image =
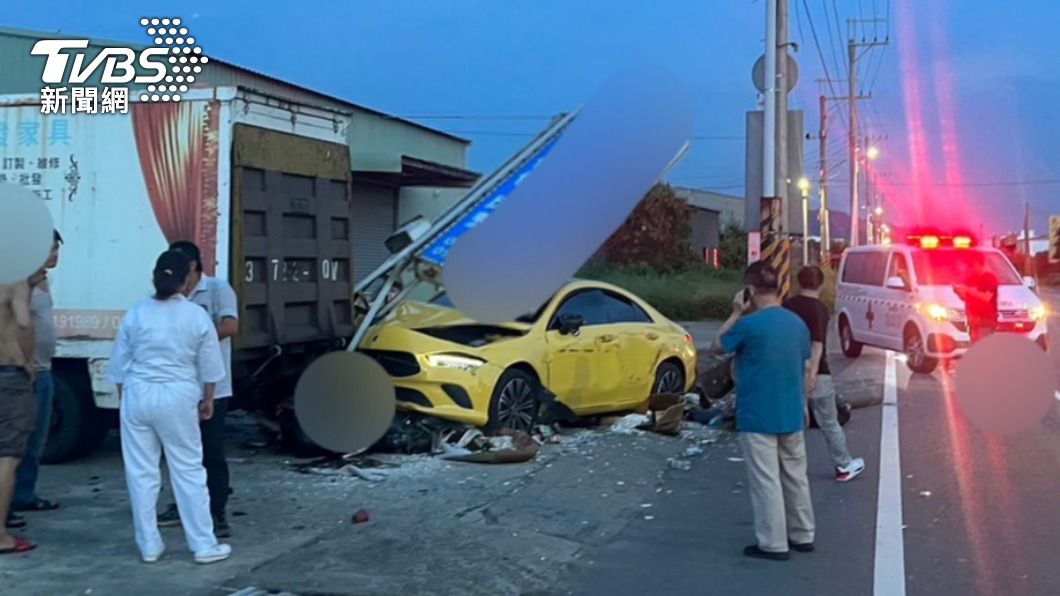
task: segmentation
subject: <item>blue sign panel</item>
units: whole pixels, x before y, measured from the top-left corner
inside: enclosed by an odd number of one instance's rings
[[[559,139],[555,139],[547,144],[529,161],[514,173],[490,194],[485,197],[472,209],[452,225],[432,243],[425,248],[419,258],[439,266],[444,265],[449,250],[461,236],[487,219],[505,200],[528,174],[535,169],[556,143]]]

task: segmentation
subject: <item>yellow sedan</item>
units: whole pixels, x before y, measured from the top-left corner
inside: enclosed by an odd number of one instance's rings
[[[454,309],[443,293],[430,302],[402,302],[384,321],[369,330],[359,349],[379,361],[394,381],[399,408],[495,431],[502,429],[532,430],[541,408],[540,387],[548,388],[556,400],[580,416],[628,410],[638,407],[653,393],[683,393],[691,387],[696,374],[696,352],[691,335],[636,296],[620,288],[600,282],[575,281],[566,285],[536,312],[502,325],[483,325],[468,319]]]

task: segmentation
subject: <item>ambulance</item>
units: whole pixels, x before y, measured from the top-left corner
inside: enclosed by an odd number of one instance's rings
[[[998,303],[999,317],[997,331],[1020,334],[1047,350],[1047,312],[1037,295],[1033,277],[1022,277],[1010,261],[996,248],[979,246],[971,234],[920,232],[908,235],[901,244],[854,247],[844,252],[838,273],[836,308],[841,349],[848,358],[857,358],[865,345],[903,352],[910,370],[919,373],[931,374],[940,362],[961,357],[971,344],[963,300],[957,294],[953,286],[963,284],[971,274],[984,268],[995,276],[999,283]]]

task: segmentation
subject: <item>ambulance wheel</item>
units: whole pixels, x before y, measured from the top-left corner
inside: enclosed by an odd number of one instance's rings
[[[839,332],[841,348],[844,355],[849,358],[856,358],[860,356],[864,345],[854,339],[852,329],[846,316],[841,316],[839,322]]]
[[[913,372],[923,374],[929,374],[933,372],[938,364],[938,359],[927,357],[926,350],[923,339],[919,331],[914,326],[910,326],[905,329],[903,345],[905,353],[907,357],[907,365]]]

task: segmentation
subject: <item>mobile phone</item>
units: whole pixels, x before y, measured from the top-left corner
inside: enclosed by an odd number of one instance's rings
[[[752,293],[750,288],[744,288],[743,293],[743,303],[746,304],[751,302],[752,297]]]

